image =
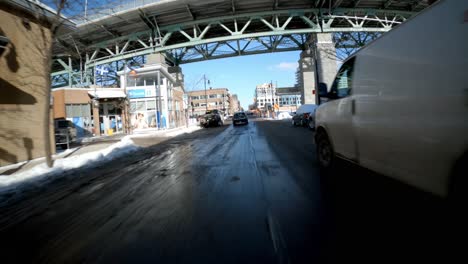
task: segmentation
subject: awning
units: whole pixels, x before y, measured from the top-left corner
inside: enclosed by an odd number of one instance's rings
[[[125,98],[126,96],[124,92],[122,91],[107,91],[102,90],[98,91],[88,91],[88,94],[92,97],[94,97],[100,99],[120,98]]]

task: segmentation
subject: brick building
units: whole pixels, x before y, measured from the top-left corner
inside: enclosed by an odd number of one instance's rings
[[[121,88],[75,88],[65,87],[63,88],[57,88],[52,90],[53,106],[53,115],[55,119],[67,119],[73,122],[77,128],[78,137],[94,135],[107,135],[111,133],[123,132],[124,123],[124,119],[122,115],[125,97],[125,94]]]
[[[202,115],[208,110],[216,109],[221,110],[227,114],[231,114],[231,106],[230,102],[231,98],[228,88],[212,88],[214,89],[201,90],[191,91],[187,93],[190,102],[189,106],[190,116],[197,116]]]

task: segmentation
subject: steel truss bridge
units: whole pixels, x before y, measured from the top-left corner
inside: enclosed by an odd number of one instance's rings
[[[125,62],[139,64],[144,63],[144,56],[153,53],[164,53],[172,65],[236,56],[308,49],[309,34],[324,33],[385,32],[398,25],[428,6],[427,0],[262,0],[172,0],[158,1],[136,0],[120,6],[102,7],[94,13],[72,17],[73,27],[58,34],[54,46],[55,57],[52,70],[52,83],[56,86],[72,86],[116,80],[116,71],[121,70]],[[96,67],[107,66],[111,71],[105,76],[95,76]],[[337,47],[359,45],[348,40],[336,43]]]

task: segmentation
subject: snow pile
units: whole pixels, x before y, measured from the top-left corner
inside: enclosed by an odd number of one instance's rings
[[[10,175],[0,175],[0,194],[9,191],[13,190],[21,184],[27,183],[42,184],[54,178],[59,177],[65,172],[69,170],[81,167],[91,167],[101,162],[111,160],[135,151],[139,149],[130,138],[125,137],[120,141],[104,149],[97,151],[55,160],[53,168],[46,167],[48,166],[44,163],[40,164],[26,171]]]

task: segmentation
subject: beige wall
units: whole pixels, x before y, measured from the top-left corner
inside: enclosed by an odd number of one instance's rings
[[[52,91],[53,103],[53,108],[54,118],[64,118],[66,117],[65,106],[65,91],[63,90]]]
[[[48,88],[48,69],[44,59],[51,44],[50,37],[50,32],[39,24],[35,23],[35,18],[8,8],[4,3],[0,3],[0,34],[10,39],[10,43],[0,55],[0,166],[45,156],[43,137],[43,125],[45,104],[49,104],[50,100],[44,96]],[[53,123],[50,119],[51,137],[53,140]]]

